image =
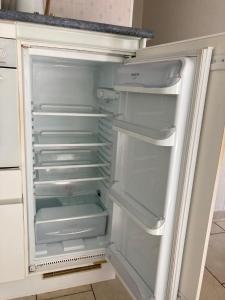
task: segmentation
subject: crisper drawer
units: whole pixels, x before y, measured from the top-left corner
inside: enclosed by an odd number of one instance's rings
[[[35,220],[36,242],[38,244],[45,243],[58,242],[66,240],[69,240],[95,237],[105,235],[107,216],[107,212],[103,210],[103,208],[97,204],[92,203],[90,204],[74,205],[62,207],[42,208],[37,212]]]

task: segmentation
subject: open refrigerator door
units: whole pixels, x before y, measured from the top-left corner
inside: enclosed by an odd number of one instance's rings
[[[192,184],[201,125],[212,50],[210,47],[191,56],[179,55],[166,58],[148,58],[147,53],[144,59],[133,58],[117,71],[115,90],[120,91],[121,106],[123,112],[113,122],[113,129],[118,133],[117,140],[117,152],[115,168],[115,182],[110,190],[109,197],[114,203],[115,218],[112,228],[112,242],[108,249],[108,256],[124,283],[137,299],[155,299],[159,300],[170,299],[177,299],[179,278],[190,200]]]

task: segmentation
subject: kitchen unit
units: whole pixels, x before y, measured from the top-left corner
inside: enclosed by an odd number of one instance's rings
[[[202,44],[185,51],[174,44],[170,53],[160,48],[158,52],[145,47],[147,37],[151,37],[150,33],[139,33],[128,29],[106,26],[105,32],[100,33],[102,25],[93,31],[87,30],[88,23],[73,23],[70,28],[52,27],[54,18],[15,13],[15,22],[1,22],[0,29],[2,37],[17,41],[17,48],[20,119],[21,160],[19,164],[22,173],[23,209],[20,220],[24,225],[22,232],[17,234],[24,246],[24,274],[19,277],[2,281],[0,299],[8,299],[52,290],[109,279],[117,273],[135,299],[154,300],[177,299],[183,253],[200,135],[213,48]],[[32,19],[38,24],[24,23]],[[19,243],[14,239],[14,246]]]
[[[0,122],[0,212],[1,226],[0,233],[2,240],[0,247],[0,264],[1,268],[0,277],[0,282],[5,282],[24,278],[24,254],[23,213],[20,157],[19,126],[19,108],[18,97],[17,66],[16,41],[8,39],[0,38],[0,111],[1,115]],[[8,227],[9,218],[12,222]],[[7,233],[4,231],[7,227]]]

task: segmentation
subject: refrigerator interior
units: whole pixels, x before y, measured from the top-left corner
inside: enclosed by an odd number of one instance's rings
[[[33,250],[34,256],[31,260],[39,260],[94,249],[104,249],[109,242],[110,220],[110,213],[112,205],[102,196],[103,190],[109,188],[112,183],[112,173],[113,139],[115,139],[112,128],[113,117],[117,114],[119,93],[112,90],[112,77],[119,64],[53,58],[36,56],[30,60],[30,95],[32,100],[30,104],[30,123],[26,126],[32,128],[32,179],[33,184],[31,197],[29,201],[30,229],[30,246]],[[104,93],[108,95],[106,100],[103,96]],[[103,85],[104,89],[97,89]]]
[[[28,194],[30,264],[41,263],[53,260],[87,255],[91,261],[107,254],[121,272],[128,271],[127,285],[132,286],[129,282],[129,276],[136,280],[132,292],[139,299],[150,299],[155,294],[157,300],[163,298],[168,274],[176,196],[186,124],[190,108],[190,102],[195,66],[194,59],[184,59],[171,61],[133,64],[128,64],[82,60],[37,56],[29,57],[28,69],[31,81],[25,83],[27,92],[25,92],[27,170]]]

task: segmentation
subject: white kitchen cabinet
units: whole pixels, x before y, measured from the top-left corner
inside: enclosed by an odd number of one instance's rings
[[[0,235],[1,239],[0,248],[0,283],[23,279],[25,275],[25,266],[24,243],[24,224],[23,213],[22,194],[21,171],[19,170],[2,169],[0,172]]]
[[[17,167],[19,166],[19,155],[20,157],[19,149],[20,145],[19,138],[19,118],[18,95],[17,70],[16,69],[16,44],[14,40],[0,38],[0,43],[0,168]]]
[[[24,238],[23,215],[23,203],[11,204],[3,204],[2,206],[0,202],[0,235],[1,239],[0,248],[0,283],[1,283],[23,279],[25,275],[25,270],[24,247]]]
[[[15,202],[13,203],[21,201],[22,190],[22,186],[21,171],[18,169],[1,169],[0,172],[0,204],[1,204],[6,201],[8,204],[8,201]]]

